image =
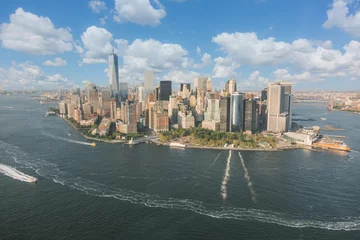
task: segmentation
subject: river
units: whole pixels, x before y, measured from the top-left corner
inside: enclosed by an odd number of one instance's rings
[[[95,147],[87,146],[88,141],[61,119],[55,116],[44,117],[47,108],[30,99],[25,95],[0,96],[0,163],[16,169],[22,173],[38,178],[38,184],[28,183],[0,174],[0,239],[242,239],[360,239],[360,126],[359,115],[343,112],[327,112],[325,103],[294,103],[295,120],[304,126],[329,125],[346,130],[328,133],[348,136],[346,141],[353,151],[345,155],[334,152],[319,152],[300,149],[280,152],[258,152],[187,149],[176,149],[150,144],[130,145],[100,143]]]

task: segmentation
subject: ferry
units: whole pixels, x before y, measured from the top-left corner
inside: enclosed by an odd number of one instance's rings
[[[95,147],[98,145],[94,142],[90,144],[90,146]]]
[[[344,151],[348,151],[347,152],[351,151],[350,147],[343,142],[344,143],[328,142],[321,141],[319,142],[315,142],[313,145],[313,147],[317,148],[328,149]]]

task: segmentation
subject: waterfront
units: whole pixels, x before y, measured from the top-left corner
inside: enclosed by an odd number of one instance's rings
[[[252,238],[335,239],[358,239],[360,235],[360,174],[360,127],[357,115],[344,112],[327,112],[325,104],[313,103],[294,104],[296,117],[304,120],[297,122],[305,126],[326,125],[346,129],[340,133],[347,136],[347,142],[353,150],[348,154],[339,154],[335,152],[315,152],[303,149],[279,152],[249,152],[229,151],[186,149],[176,149],[150,144],[142,144],[134,146],[101,143],[95,148],[86,145],[86,140],[74,129],[59,117],[43,117],[47,108],[23,96],[0,96],[0,162],[39,179],[38,185],[26,183],[1,175],[0,239],[214,239]],[[321,121],[320,117],[326,117],[328,121]]]

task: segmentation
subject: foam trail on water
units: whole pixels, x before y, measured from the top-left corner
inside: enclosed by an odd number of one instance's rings
[[[229,154],[229,155],[227,159],[227,163],[224,176],[223,179],[221,189],[221,194],[223,198],[223,200],[226,200],[227,196],[227,184],[230,178],[230,171],[231,155],[232,153],[230,149]]]
[[[217,156],[209,167],[208,170],[212,168],[215,164],[218,159],[222,153],[221,151]]]
[[[247,184],[250,192],[251,193],[251,197],[253,202],[256,203],[257,199],[256,201],[256,193],[252,185],[251,179],[250,179],[247,168],[246,167],[242,156],[240,152],[239,151],[239,155],[241,162],[241,164],[245,173],[245,179],[247,180]]]
[[[329,220],[321,220],[318,216],[314,215],[309,219],[299,218],[295,218],[288,214],[258,209],[251,209],[221,205],[208,204],[201,201],[188,199],[166,198],[157,195],[138,192],[126,189],[112,188],[106,185],[79,177],[73,175],[58,169],[56,164],[51,163],[39,158],[35,158],[31,155],[24,152],[17,147],[6,143],[0,140],[0,152],[4,152],[12,156],[17,163],[35,170],[38,174],[59,184],[82,192],[88,195],[104,198],[112,198],[118,200],[153,208],[172,209],[185,211],[189,211],[206,216],[219,219],[227,219],[245,221],[252,221],[270,224],[275,224],[288,227],[297,228],[310,228],[325,229],[335,231],[360,231],[360,216],[355,216],[333,217]]]
[[[0,163],[0,173],[1,173],[14,179],[26,182],[32,182],[34,178],[34,177],[28,175],[16,169],[6,165]]]
[[[58,136],[55,136],[53,135],[42,131],[41,133],[44,135],[54,139],[65,141],[72,143],[74,143],[84,145],[89,145],[90,147],[91,143],[80,141],[70,139]]]
[[[0,106],[0,108],[13,109],[13,107],[11,106]]]

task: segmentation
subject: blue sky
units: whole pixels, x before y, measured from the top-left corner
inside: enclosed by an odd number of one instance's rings
[[[291,81],[295,84],[295,89],[304,90],[310,89],[347,90],[360,89],[360,16],[357,0],[305,0],[299,1],[265,0],[128,0],[46,1],[13,0],[0,2],[0,89],[13,89],[36,88],[48,89],[64,87],[83,86],[86,80],[102,86],[107,85],[107,56],[112,50],[112,44],[120,59],[120,81],[138,84],[142,82],[144,71],[150,69],[156,71],[156,80],[171,80],[175,83],[191,82],[194,77],[201,75],[211,75],[214,87],[222,88],[225,81],[234,76],[238,81],[239,90],[254,90],[264,88],[268,82],[280,80]]]

